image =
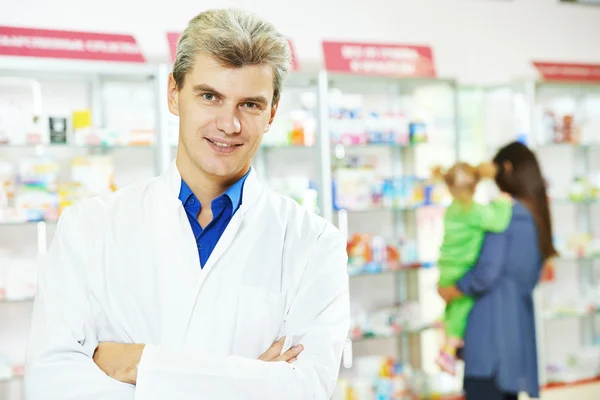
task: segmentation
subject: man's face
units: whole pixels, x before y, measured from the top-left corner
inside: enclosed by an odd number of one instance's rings
[[[189,163],[210,175],[226,178],[234,178],[245,174],[250,166],[252,158],[260,146],[263,134],[268,131],[277,110],[277,105],[272,103],[273,93],[273,69],[269,66],[246,66],[239,68],[224,67],[219,61],[207,55],[199,54],[195,59],[193,69],[186,75],[183,87],[178,89],[172,76],[169,81],[169,110],[179,117],[179,142],[178,161]]]

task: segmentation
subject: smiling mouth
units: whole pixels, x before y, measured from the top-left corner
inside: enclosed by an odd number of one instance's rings
[[[223,149],[238,147],[243,145],[241,144],[227,144],[214,141],[207,138],[206,139],[207,141],[220,148],[225,148]]]

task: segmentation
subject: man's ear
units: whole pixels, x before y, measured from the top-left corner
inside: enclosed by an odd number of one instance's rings
[[[511,162],[509,161],[504,161],[503,163],[503,167],[504,171],[508,174],[511,174],[513,169],[513,166]]]
[[[168,87],[168,106],[171,113],[176,116],[179,116],[179,89],[174,78],[172,72],[169,76]]]
[[[265,133],[268,132],[272,124],[278,109],[279,100],[273,104],[270,111],[271,111],[269,122],[265,130]]]

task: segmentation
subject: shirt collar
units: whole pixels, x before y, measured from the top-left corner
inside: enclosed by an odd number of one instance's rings
[[[184,181],[182,177],[181,182],[181,184],[179,196],[179,200],[185,205],[187,201],[190,197],[194,195],[192,191],[185,181]]]
[[[225,193],[230,199],[232,204],[232,208],[235,213],[241,204],[242,200],[242,196],[244,183],[249,174],[251,170],[250,168],[249,171],[239,180],[230,187]]]
[[[246,180],[252,169],[252,168],[240,179],[231,186],[224,194],[231,200],[233,210],[236,211],[240,206],[242,201],[243,187]],[[195,197],[192,191],[185,181],[181,177],[181,184],[180,188],[179,199],[182,203],[182,204],[186,204],[189,198],[193,196]]]

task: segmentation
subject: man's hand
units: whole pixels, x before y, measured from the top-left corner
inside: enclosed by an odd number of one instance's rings
[[[112,378],[125,383],[136,384],[137,378],[137,368],[141,358],[145,345],[141,344],[124,344],[109,342],[104,342],[99,344],[95,351],[93,358],[94,361],[102,371]]]
[[[273,343],[269,349],[262,354],[259,358],[260,361],[275,362],[281,361],[291,363],[295,362],[297,357],[304,349],[302,345],[298,345],[294,346],[282,354],[281,353],[285,341],[285,337],[284,337]]]

